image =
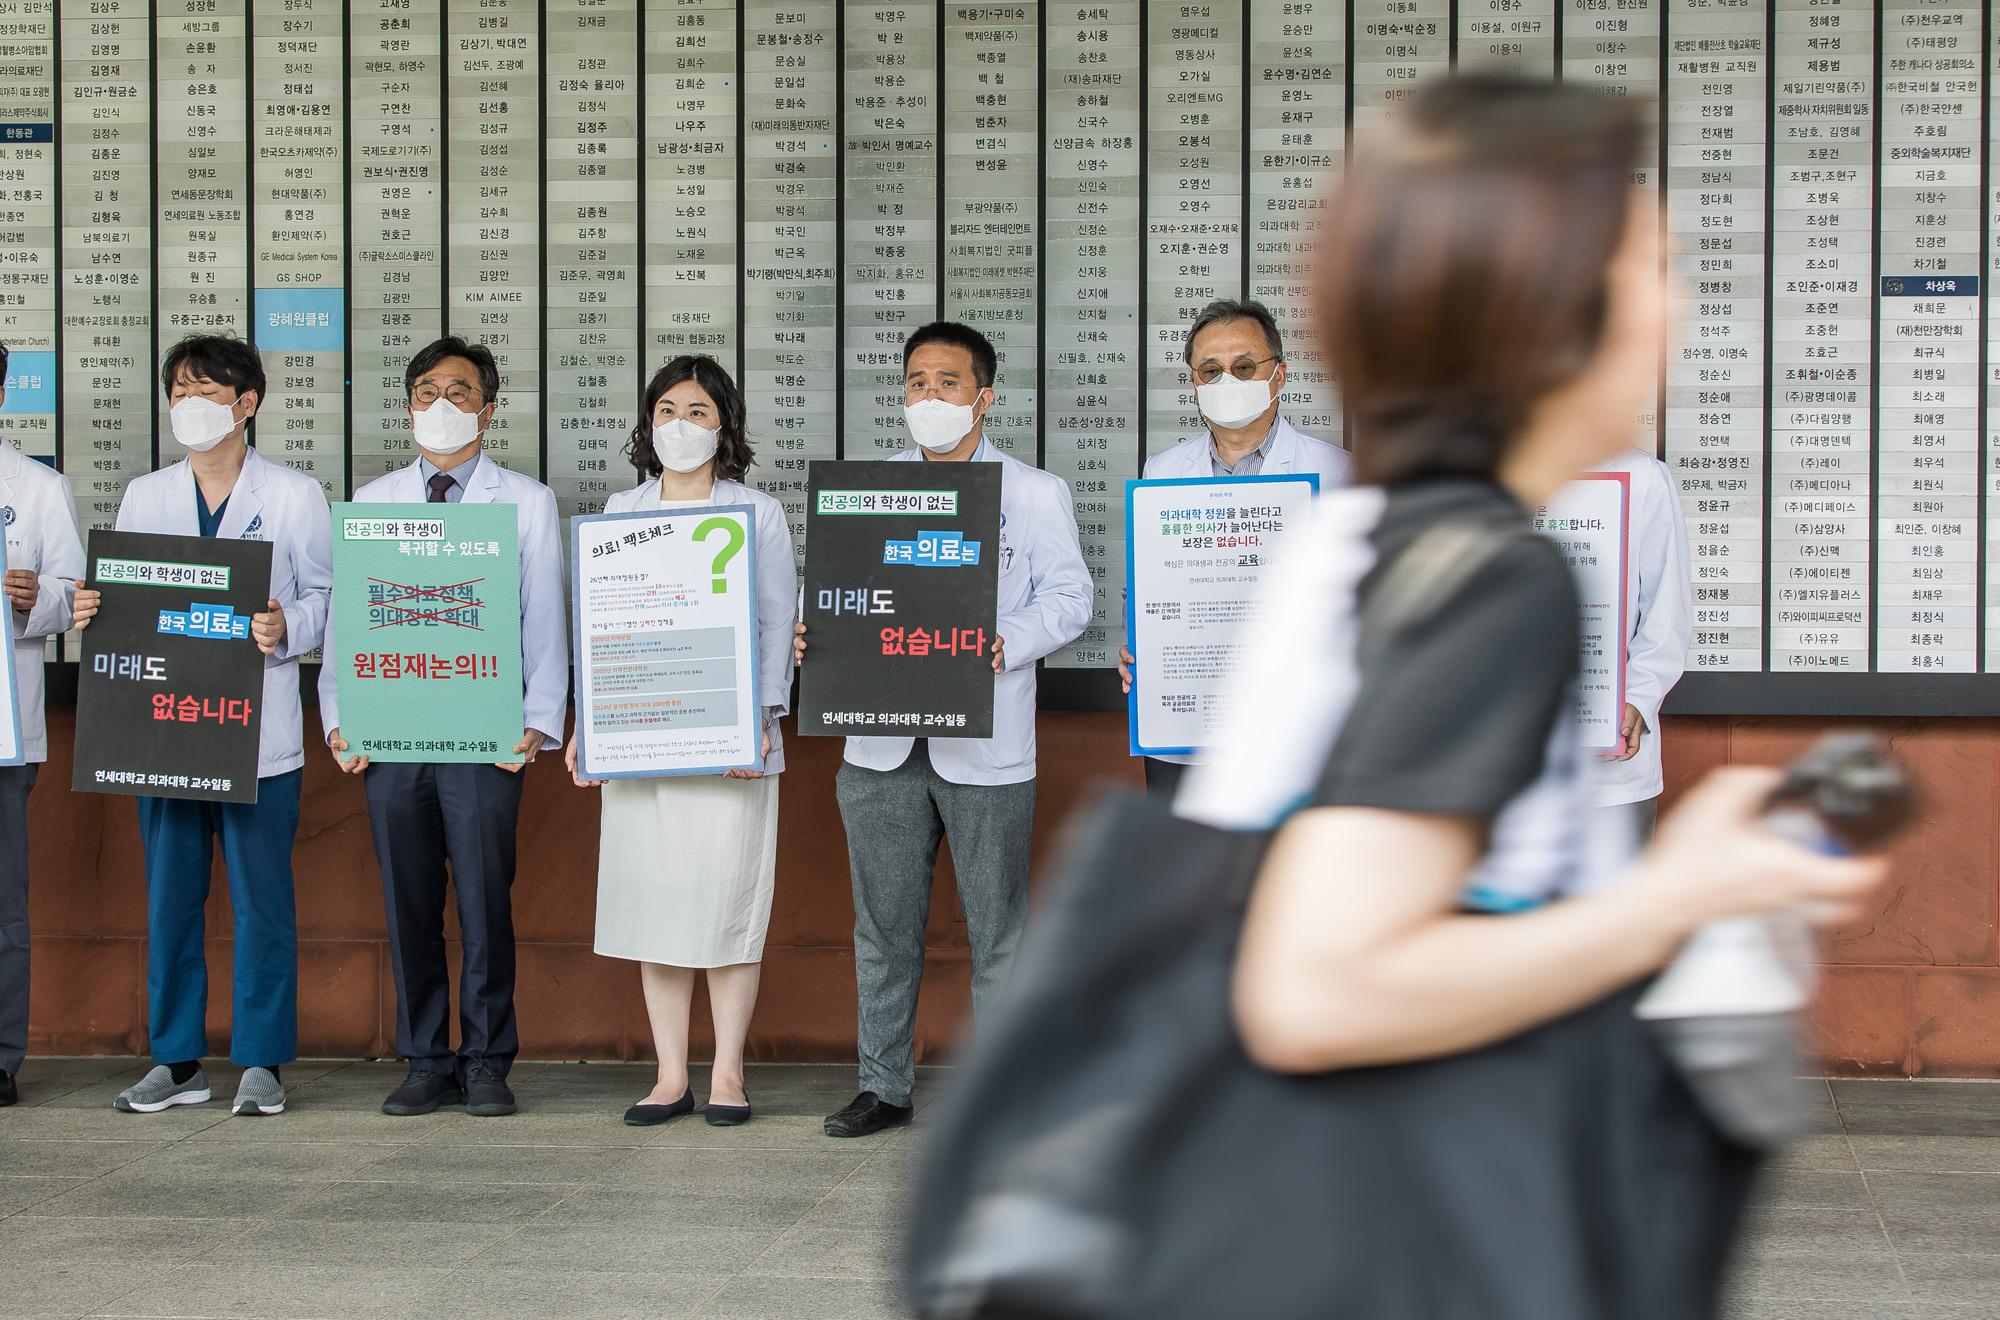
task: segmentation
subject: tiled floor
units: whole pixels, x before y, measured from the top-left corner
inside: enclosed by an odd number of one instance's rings
[[[820,1118],[852,1097],[851,1067],[757,1066],[749,1081],[757,1118],[743,1129],[710,1129],[696,1117],[656,1129],[626,1129],[616,1116],[646,1089],[651,1069],[636,1065],[521,1065],[513,1076],[524,1112],[508,1120],[474,1120],[449,1109],[423,1119],[385,1119],[375,1108],[402,1073],[390,1063],[304,1063],[287,1069],[294,1107],[277,1119],[231,1119],[223,1102],[140,1117],[112,1112],[109,1100],[139,1072],[129,1059],[31,1060],[20,1107],[0,1112],[0,1317],[228,1317],[232,1320],[462,1315],[488,1320],[702,1316],[706,1320],[866,1320],[899,1316],[893,1284],[897,1215],[923,1125],[871,1139],[837,1142],[820,1133]],[[2000,1084],[1842,1081],[1828,1085],[1817,1131],[1780,1160],[1767,1179],[1734,1283],[1731,1320],[1872,1320],[1876,1317],[2000,1317]],[[211,1074],[218,1096],[233,1094],[233,1070]]]

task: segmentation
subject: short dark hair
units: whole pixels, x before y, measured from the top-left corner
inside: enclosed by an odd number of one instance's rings
[[[920,327],[911,333],[903,348],[903,363],[906,374],[911,356],[917,348],[933,343],[962,348],[971,355],[976,382],[982,388],[992,387],[997,377],[997,353],[989,339],[976,329],[958,322],[938,321]]]
[[[1213,325],[1241,320],[1253,321],[1261,328],[1272,356],[1280,360],[1284,358],[1281,330],[1268,307],[1256,300],[1218,299],[1211,302],[1199,312],[1189,327],[1183,349],[1184,364],[1193,367],[1193,344],[1200,333]]]
[[[457,336],[445,336],[428,345],[411,358],[405,372],[406,399],[411,395],[418,380],[446,358],[457,357],[470,361],[478,372],[481,392],[487,402],[492,403],[498,398],[501,388],[501,379],[496,359],[490,349],[480,344],[472,344]]]
[[[675,385],[693,380],[714,400],[721,423],[717,440],[714,476],[722,480],[741,481],[756,459],[746,436],[746,408],[741,393],[728,371],[708,355],[680,355],[663,365],[643,390],[639,416],[624,454],[645,480],[662,476],[664,469],[652,444],[653,414],[660,398]]]
[[[171,348],[161,363],[160,380],[164,395],[170,397],[174,385],[183,373],[193,379],[209,381],[234,388],[240,394],[253,390],[261,401],[266,398],[266,376],[260,356],[254,347],[240,339],[215,335],[190,335]]]
[[[0,383],[4,383],[10,354],[8,347],[4,342],[0,342]]]
[[[1320,310],[1324,349],[1350,415],[1357,480],[1389,486],[1433,474],[1491,478],[1539,402],[1586,370],[1599,348],[1609,300],[1608,273],[1633,218],[1630,178],[1642,136],[1640,107],[1580,86],[1484,74],[1441,80],[1419,91],[1401,116],[1355,150],[1343,182],[1330,200],[1321,238]]]

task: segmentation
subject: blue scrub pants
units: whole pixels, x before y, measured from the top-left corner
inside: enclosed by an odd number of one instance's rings
[[[214,841],[220,837],[234,915],[234,949],[231,1062],[244,1067],[282,1065],[296,1059],[298,957],[292,851],[298,824],[302,770],[260,779],[257,803],[241,804],[141,796],[136,798],[147,872],[149,945],[147,979],[152,1058],[162,1063],[198,1060],[207,1055],[206,1012],[209,981],[204,949],[205,917]]]

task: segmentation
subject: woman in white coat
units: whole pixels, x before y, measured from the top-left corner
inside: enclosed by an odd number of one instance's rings
[[[712,357],[683,355],[667,363],[648,383],[627,455],[645,481],[608,499],[606,512],[735,504],[753,505],[758,596],[756,659],[763,709],[765,771],[588,782],[577,776],[577,744],[573,734],[565,758],[578,785],[603,790],[595,949],[601,955],[638,961],[659,1061],[658,1080],[651,1093],[624,1115],[628,1125],[651,1126],[694,1110],[688,1075],[689,1016],[696,968],[706,971],[716,1042],[705,1120],[716,1126],[740,1125],[751,1117],[743,1073],[743,1050],[759,987],[760,963],[774,889],[779,773],[784,769],[779,719],[789,704],[796,591],[788,520],[778,500],[741,482],[754,457],[746,438],[743,397],[727,372]]]

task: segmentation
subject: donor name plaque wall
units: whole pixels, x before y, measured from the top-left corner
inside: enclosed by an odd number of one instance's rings
[[[1201,424],[1179,357],[1185,324],[1214,297],[1257,297],[1288,336],[1287,416],[1313,435],[1342,440],[1341,402],[1311,343],[1312,223],[1357,130],[1396,113],[1423,80],[1460,68],[1560,78],[1649,102],[1656,131],[1633,180],[1662,223],[1685,324],[1641,432],[1680,480],[1693,550],[1697,623],[1680,709],[2000,712],[1978,676],[2000,668],[2000,587],[1987,511],[2000,476],[1992,272],[2000,204],[1991,186],[1992,16],[1977,0],[1098,0],[1081,3],[778,3],[756,0],[0,0],[0,337],[12,351],[0,428],[70,476],[85,528],[108,528],[129,479],[177,456],[154,377],[166,349],[194,330],[244,335],[263,351],[272,391],[256,421],[259,450],[314,476],[333,500],[411,457],[400,371],[414,349],[446,331],[491,344],[505,376],[490,452],[553,486],[565,515],[590,514],[635,477],[621,455],[645,378],[678,352],[715,354],[742,382],[759,463],[750,477],[782,501],[798,543],[811,460],[882,458],[903,446],[900,343],[912,327],[942,315],[979,326],[1000,349],[994,443],[1068,481],[1099,598],[1090,628],[1049,666],[1107,672],[1123,639],[1124,481]]]

